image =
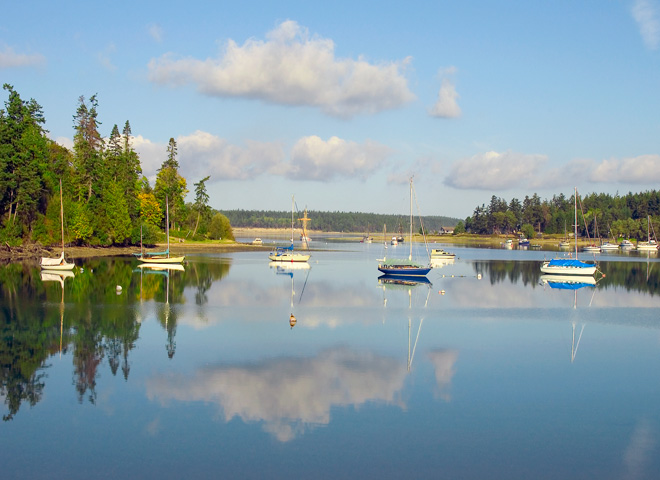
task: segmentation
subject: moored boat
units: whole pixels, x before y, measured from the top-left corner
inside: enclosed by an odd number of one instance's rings
[[[412,240],[413,218],[412,210],[413,196],[413,181],[411,176],[410,181],[410,222],[409,237],[410,251],[408,259],[397,259],[399,258],[388,259],[384,258],[383,260],[379,261],[378,270],[387,275],[424,276],[428,274],[431,269],[431,265],[424,266],[412,261],[412,250],[413,244]],[[392,240],[397,240],[394,236]]]

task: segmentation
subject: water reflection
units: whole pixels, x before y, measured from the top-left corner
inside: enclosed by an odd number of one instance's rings
[[[236,416],[246,423],[263,422],[262,428],[280,441],[287,442],[304,433],[320,426],[327,426],[330,422],[332,408],[349,407],[357,408],[369,402],[376,402],[406,408],[399,394],[403,387],[407,369],[394,359],[368,352],[361,352],[346,348],[335,348],[320,352],[317,356],[305,358],[284,357],[264,359],[254,364],[204,366],[189,374],[157,375],[146,382],[147,397],[165,406],[170,405],[173,400],[183,402],[204,402],[217,406],[226,423]]]
[[[660,418],[653,402],[660,389],[653,366],[660,361],[656,258],[611,257],[602,264],[608,276],[595,284],[580,285],[540,276],[538,252],[465,250],[459,259],[419,280],[376,277],[373,267],[377,254],[363,247],[357,252],[315,252],[315,262],[306,270],[277,270],[255,254],[192,256],[183,270],[142,271],[131,258],[84,260],[73,278],[50,278],[32,266],[16,264],[0,268],[0,397],[4,403],[3,468],[12,478],[45,471],[59,477],[69,472],[88,472],[81,457],[68,455],[71,445],[64,442],[38,443],[44,429],[53,429],[110,458],[130,452],[127,462],[111,462],[95,455],[100,469],[115,477],[181,476],[194,470],[196,478],[255,476],[313,478],[320,468],[330,476],[349,476],[357,457],[366,477],[400,476],[422,466],[422,477],[433,477],[440,470],[460,477],[478,456],[485,459],[471,478],[523,478],[541,471],[552,477],[608,478],[608,472],[632,472],[646,479],[658,466],[657,444],[653,444]],[[167,449],[161,470],[135,468],[140,458],[154,458]],[[27,465],[19,459],[32,447],[44,452]],[[377,470],[385,458],[391,459],[396,471]],[[60,470],[51,472],[53,458],[65,459]],[[171,449],[171,438],[192,448]],[[568,450],[585,455],[562,456]],[[282,455],[282,441],[290,455]],[[304,457],[314,451],[311,463]]]

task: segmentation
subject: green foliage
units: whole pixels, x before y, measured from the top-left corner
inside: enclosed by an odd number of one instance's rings
[[[365,232],[373,233],[383,231],[383,225],[386,225],[387,232],[398,231],[401,225],[409,225],[409,215],[389,215],[354,212],[327,212],[308,210],[308,216],[312,219],[309,228],[314,230],[327,231]],[[291,228],[291,211],[278,211],[220,210],[229,220],[234,228]],[[456,225],[459,219],[439,216],[423,216],[424,228],[426,232],[440,231],[443,226],[448,227]],[[299,218],[303,215],[298,211],[294,217],[296,226],[300,226]]]
[[[222,239],[229,240],[234,240],[233,232],[232,227],[228,218],[224,214],[218,213],[213,216],[209,228],[209,238],[216,240]]]
[[[535,237],[535,233],[534,226],[530,224],[525,224],[521,227],[521,231],[524,236],[529,239],[533,239]]]
[[[465,224],[463,221],[459,221],[456,225],[454,229],[454,235],[462,234],[466,232],[465,228]]]

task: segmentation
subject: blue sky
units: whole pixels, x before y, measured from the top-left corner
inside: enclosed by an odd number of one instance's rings
[[[493,195],[509,200],[537,193],[543,198],[572,191],[622,193],[660,188],[660,0],[520,2],[516,1],[331,2],[150,2],[57,2],[29,1],[5,3],[0,21],[0,82],[12,84],[24,100],[33,98],[43,107],[50,136],[67,147],[72,144],[73,120],[79,97],[97,94],[102,136],[129,120],[145,174],[152,179],[166,156],[166,145],[172,136],[178,143],[180,169],[190,188],[207,174],[212,207],[220,209],[288,209],[293,194],[300,209],[397,213],[408,212],[408,178],[413,175],[421,214],[464,218]]]

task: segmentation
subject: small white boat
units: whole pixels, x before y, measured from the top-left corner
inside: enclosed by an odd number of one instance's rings
[[[593,253],[600,253],[601,249],[600,246],[591,244],[593,245],[591,245],[585,246],[583,249],[584,252]]]
[[[601,251],[614,251],[619,249],[619,245],[610,242],[606,242],[601,245]]]
[[[647,216],[647,241],[642,241],[638,242],[637,246],[637,250],[646,251],[658,251],[658,244],[656,240],[651,238],[651,223],[650,216]]]
[[[250,243],[253,245],[263,245],[263,242],[261,238],[257,237]]]
[[[442,249],[432,249],[431,252],[431,259],[451,259],[455,258],[455,254],[445,251]]]
[[[398,245],[398,241],[396,236],[393,236],[390,243],[394,246]]]
[[[41,257],[40,264],[42,269],[58,271],[66,271],[71,270],[75,267],[74,263],[67,262],[64,256],[64,234],[63,211],[62,182],[60,178],[60,192],[61,214],[61,233],[62,251],[59,257],[54,258],[46,257]]]
[[[269,260],[273,262],[307,262],[311,255],[307,254],[302,254],[294,252],[293,235],[294,237],[294,211],[295,201],[292,195],[291,227],[291,244],[287,247],[278,247],[270,253]]]
[[[629,240],[627,239],[623,239],[619,245],[619,247],[622,249],[634,249],[635,247],[633,243]]]
[[[170,256],[170,247],[169,224],[169,210],[168,199],[166,195],[166,228],[167,250],[163,252],[153,252],[151,253],[142,251],[142,246],[140,254],[134,254],[140,262],[152,264],[179,264],[183,262],[186,256],[180,256],[174,257]],[[142,238],[140,243],[142,244]]]

